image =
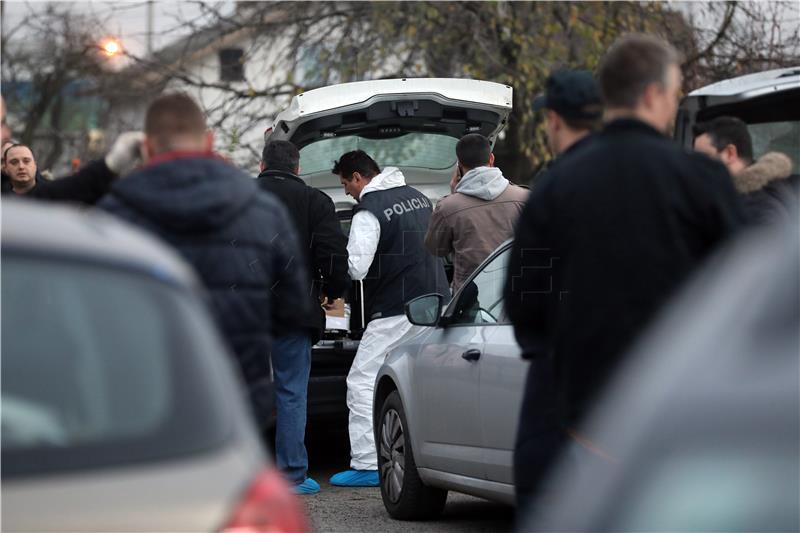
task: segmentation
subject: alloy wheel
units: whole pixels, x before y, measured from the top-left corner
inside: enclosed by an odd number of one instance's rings
[[[394,409],[389,409],[384,416],[381,431],[380,454],[383,460],[381,467],[381,482],[385,493],[392,503],[397,503],[401,497],[405,468],[405,438],[403,425],[399,413]]]

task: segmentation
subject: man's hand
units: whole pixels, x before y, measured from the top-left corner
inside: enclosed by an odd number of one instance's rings
[[[450,181],[450,187],[451,193],[455,193],[456,188],[462,176],[460,166],[457,164],[452,177]]]
[[[144,138],[144,132],[133,131],[123,133],[118,136],[105,158],[105,163],[112,172],[120,176],[127,174],[135,168],[141,160],[141,145]]]
[[[327,311],[332,310],[335,306],[335,299],[330,299],[326,296],[324,295],[322,296],[321,297],[321,307]]]

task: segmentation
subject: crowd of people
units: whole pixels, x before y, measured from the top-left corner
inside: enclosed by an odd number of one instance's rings
[[[524,357],[530,362],[515,452],[515,483],[520,509],[536,508],[542,479],[566,443],[580,442],[586,462],[607,460],[579,430],[581,421],[633,342],[677,288],[724,242],[747,224],[797,216],[797,180],[787,155],[770,152],[755,162],[746,123],[723,116],[696,128],[695,152],[688,152],[667,136],[677,110],[681,84],[680,60],[674,48],[654,37],[633,34],[620,39],[606,53],[595,76],[587,71],[554,71],[533,108],[542,115],[553,160],[536,178],[531,191],[512,183],[495,164],[490,140],[479,134],[467,134],[457,143],[451,193],[436,204],[406,182],[401,169],[382,166],[363,150],[342,154],[332,167],[347,194],[356,200],[349,237],[342,233],[332,199],[302,181],[298,148],[286,141],[266,141],[257,179],[216,156],[203,112],[191,97],[179,92],[158,97],[148,108],[142,133],[122,134],[102,160],[90,163],[70,176],[50,182],[36,180],[36,158],[30,147],[3,138],[3,194],[93,204],[163,239],[193,265],[209,292],[212,309],[240,367],[258,417],[264,421],[273,382],[277,412],[275,451],[278,466],[301,494],[318,493],[320,485],[309,476],[304,437],[311,350],[325,328],[325,311],[346,294],[353,280],[363,281],[367,326],[347,378],[351,469],[334,475],[329,482],[342,486],[379,486],[373,428],[374,380],[388,350],[413,330],[404,313],[404,302],[434,292],[449,298],[500,243],[514,236],[505,291],[506,308]],[[451,256],[455,273],[448,283],[443,260]]]

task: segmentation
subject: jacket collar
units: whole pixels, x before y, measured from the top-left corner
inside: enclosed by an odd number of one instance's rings
[[[148,167],[162,163],[183,159],[192,158],[204,158],[222,161],[226,161],[224,158],[213,152],[209,151],[170,151],[159,154],[147,161],[144,167]]]
[[[587,142],[594,137],[594,133],[589,133],[574,143],[557,157],[561,158],[575,151],[580,147],[589,143]]]
[[[266,177],[271,177],[288,179],[296,181],[305,184],[305,183],[301,178],[294,174],[288,171],[278,170],[271,170],[267,169],[258,175],[259,178]]]
[[[664,134],[660,132],[650,125],[638,119],[632,118],[620,118],[610,122],[604,127],[603,132],[612,133],[616,133],[635,132],[665,138]]]
[[[739,193],[748,194],[761,190],[772,182],[789,178],[792,173],[792,162],[790,158],[784,154],[779,152],[769,152],[761,157],[758,161],[747,167],[740,172],[733,176],[734,185]]]

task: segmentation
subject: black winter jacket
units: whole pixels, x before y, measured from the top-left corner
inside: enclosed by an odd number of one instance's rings
[[[350,284],[348,272],[347,238],[342,232],[332,199],[321,191],[309,186],[297,176],[289,172],[274,170],[266,170],[259,175],[257,182],[260,187],[278,197],[287,208],[296,229],[309,275],[306,286],[306,292],[310,295],[309,302],[310,311],[300,322],[301,326],[309,328],[312,332],[312,339],[315,344],[325,327],[325,315],[320,305],[320,296],[324,295],[332,299],[343,297]]]
[[[37,185],[25,194],[26,197],[40,199],[58,201],[72,201],[91,205],[97,202],[103,195],[107,193],[116,176],[107,166],[102,158],[88,163],[71,175],[51,181],[43,180],[37,180]],[[8,176],[3,172],[2,194],[13,194]]]
[[[506,284],[506,306],[525,357],[553,356],[558,416],[563,424],[574,425],[590,406],[593,398],[630,345],[670,295],[703,260],[744,222],[744,213],[725,167],[702,155],[689,153],[643,122],[628,119],[614,121],[592,139],[552,166],[544,180],[536,185],[519,221]]]
[[[298,297],[304,290],[306,275],[296,235],[287,211],[276,198],[258,189],[254,180],[241,171],[209,154],[164,154],[124,179],[116,182],[99,206],[134,224],[149,230],[172,246],[195,268],[210,294],[212,310],[240,365],[245,379],[252,389],[270,381],[269,353],[273,336],[293,329],[302,316],[308,313],[307,299]]]

